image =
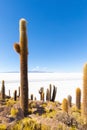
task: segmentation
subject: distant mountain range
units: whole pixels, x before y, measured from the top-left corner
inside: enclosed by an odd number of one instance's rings
[[[53,72],[41,71],[28,71],[28,73],[53,73]],[[1,73],[21,73],[18,71],[9,71],[7,72],[0,72]]]

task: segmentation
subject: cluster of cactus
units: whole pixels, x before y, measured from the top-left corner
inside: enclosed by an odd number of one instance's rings
[[[42,86],[39,91],[40,96],[40,100],[44,101],[44,88]]]
[[[15,90],[14,93],[14,101],[18,100],[17,99],[17,90]]]
[[[19,44],[17,43],[14,44],[14,48],[16,51],[20,56],[20,84],[21,88],[20,86],[21,94],[20,99],[21,101],[20,100],[21,104],[21,107],[23,111],[25,117],[26,115],[27,117],[28,111],[28,66],[27,64],[28,60],[27,62],[28,58],[28,49],[27,40],[26,25],[26,21],[25,19],[21,19],[20,22],[20,29],[19,27],[20,35],[20,39]]]
[[[84,66],[83,73],[83,100],[82,111],[82,115],[84,123],[86,123],[87,125],[87,62]]]
[[[80,109],[81,107],[81,90],[82,89],[78,88],[76,90],[76,105],[77,109]]]
[[[5,100],[5,89],[4,80],[2,80],[2,84],[1,91],[1,99],[4,100]]]
[[[56,97],[57,89],[57,87],[53,86],[53,94],[52,91],[52,85],[50,83],[49,88],[48,90],[47,88],[46,95],[46,99],[47,101],[51,101],[54,102]]]
[[[70,95],[68,95],[68,104],[69,108],[72,107],[72,96]]]
[[[64,97],[62,104],[62,109],[63,111],[68,113],[68,100],[65,98]]]

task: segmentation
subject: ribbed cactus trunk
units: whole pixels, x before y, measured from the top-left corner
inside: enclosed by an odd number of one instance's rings
[[[78,88],[76,90],[76,105],[77,109],[80,109],[81,107],[81,90],[82,89]]]
[[[28,49],[27,40],[26,25],[26,20],[25,19],[21,19],[20,22],[20,29],[19,27],[20,35],[20,39],[19,43],[21,44],[16,44],[18,43],[14,44],[15,51],[16,50],[20,55],[20,84],[21,88],[20,86],[21,93],[21,97],[20,98],[21,102],[21,106],[24,113],[24,115],[25,117],[28,113],[28,68],[27,63],[28,65],[27,61],[28,63]]]
[[[87,124],[87,62],[84,66],[83,75],[83,101],[82,110],[82,114],[84,122],[85,123]]]

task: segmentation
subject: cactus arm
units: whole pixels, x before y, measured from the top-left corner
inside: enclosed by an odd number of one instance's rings
[[[20,54],[20,45],[17,43],[15,43],[14,46],[15,51]]]

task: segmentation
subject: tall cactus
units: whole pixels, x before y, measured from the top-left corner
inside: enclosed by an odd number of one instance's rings
[[[57,87],[53,86],[53,92],[51,101],[54,102],[56,97],[57,89]]]
[[[48,88],[46,91],[46,101],[50,101],[50,92]]]
[[[5,89],[4,80],[2,80],[2,84],[1,91],[1,99],[4,100],[5,100]]]
[[[15,90],[14,93],[14,101],[18,100],[17,99],[17,90]]]
[[[50,96],[50,100],[51,102],[51,97],[52,89],[52,85],[50,83],[49,88]]]
[[[18,93],[19,91],[18,97],[20,97],[20,87],[18,87]]]
[[[45,100],[43,99],[44,97],[44,88],[42,86],[39,91],[40,96],[40,100]]]
[[[68,106],[71,107],[72,105],[72,99],[71,95],[68,95]]]
[[[31,100],[33,100],[33,94],[31,94]]]
[[[62,104],[62,109],[63,111],[68,113],[68,100],[65,98],[64,97]]]
[[[86,123],[87,125],[87,62],[84,66],[83,73],[83,100],[82,113],[83,119],[85,124]]]
[[[28,49],[27,40],[26,25],[26,20],[25,19],[21,19],[20,22],[20,28],[19,29],[20,33],[20,37],[19,44],[15,43],[14,45],[14,49],[15,49],[18,54],[19,52],[20,58],[20,83],[21,89],[20,87],[21,91],[21,98],[20,96],[21,103],[21,107],[24,113],[24,115],[25,117],[28,113],[28,68],[27,64],[28,60],[27,62],[28,56]]]
[[[82,89],[78,88],[76,90],[76,106],[79,110],[81,107],[81,90]]]

